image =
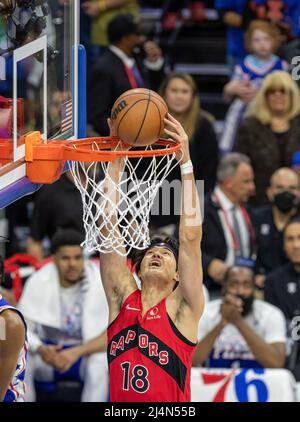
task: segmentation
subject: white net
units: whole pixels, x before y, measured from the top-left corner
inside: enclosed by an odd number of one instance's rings
[[[96,251],[107,253],[114,251],[124,256],[128,254],[133,249],[143,249],[150,245],[149,226],[150,212],[157,194],[158,190],[170,172],[177,166],[179,161],[175,160],[175,152],[158,157],[154,156],[135,158],[125,157],[123,172],[118,182],[113,181],[108,171],[111,163],[103,162],[86,163],[78,161],[73,161],[69,163],[75,183],[81,194],[83,205],[83,220],[86,236],[83,246],[90,252]],[[105,189],[108,179],[113,195]],[[146,150],[151,150],[156,147],[148,146]],[[97,143],[92,148],[98,149]]]

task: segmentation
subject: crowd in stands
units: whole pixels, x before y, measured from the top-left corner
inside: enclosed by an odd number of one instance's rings
[[[300,382],[300,347],[292,335],[294,320],[300,313],[300,172],[295,164],[300,147],[300,91],[284,53],[285,47],[300,35],[300,3],[296,0],[282,0],[279,6],[268,0],[216,0],[214,6],[226,28],[229,78],[223,92],[228,108],[221,131],[217,131],[216,118],[202,108],[199,87],[191,74],[169,70],[165,65],[164,52],[158,40],[143,32],[139,23],[139,1],[85,0],[81,2],[82,37],[88,54],[87,108],[88,130],[89,135],[108,135],[107,119],[117,97],[126,90],[138,87],[147,87],[159,92],[166,102],[170,113],[181,122],[189,137],[191,157],[196,180],[204,180],[202,257],[204,280],[208,300],[199,327],[199,341],[193,362],[195,366],[262,368],[290,368]],[[21,252],[35,256],[40,261],[53,254],[53,259],[27,279],[19,305],[28,323],[30,344],[28,379],[29,391],[28,400],[35,400],[35,386],[52,392],[61,381],[71,379],[83,384],[82,400],[93,401],[96,395],[105,401],[107,376],[102,353],[105,349],[103,321],[107,318],[107,310],[98,271],[91,257],[87,257],[80,246],[83,230],[81,197],[68,171],[54,185],[44,186],[34,195],[8,207],[5,213],[9,222],[11,242],[7,247],[8,256]],[[163,10],[162,32],[172,31],[180,18],[184,17],[182,2],[170,1]],[[150,221],[152,235],[158,232],[176,236],[178,216],[174,214],[152,217]],[[189,1],[190,17],[194,25],[201,25],[205,18],[206,1]],[[175,168],[167,181],[180,179],[180,174]],[[18,232],[22,227],[27,244],[18,240]],[[102,380],[95,392],[95,373]],[[1,287],[2,296],[11,294],[10,289]],[[291,366],[290,357],[297,349],[295,362]],[[88,326],[87,321],[93,321],[94,326]],[[66,283],[64,271],[70,272],[67,277]]]

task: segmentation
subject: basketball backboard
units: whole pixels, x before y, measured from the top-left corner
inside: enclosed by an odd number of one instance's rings
[[[44,139],[76,139],[80,136],[84,136],[85,121],[79,122],[78,115],[84,120],[85,112],[85,97],[81,101],[79,97],[85,93],[84,49],[79,47],[79,0],[15,0],[15,9],[8,17],[0,16],[0,154],[0,207],[4,207],[24,195],[35,191],[39,186],[32,184],[26,177],[25,151],[24,136],[31,131],[40,131]],[[79,109],[79,102],[84,109]]]

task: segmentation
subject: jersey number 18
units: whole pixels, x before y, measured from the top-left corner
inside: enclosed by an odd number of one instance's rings
[[[143,393],[147,392],[150,386],[148,378],[148,370],[145,366],[141,365],[137,365],[133,367],[131,372],[131,366],[130,362],[122,362],[121,366],[123,373],[123,390],[129,391],[131,387],[136,393]]]

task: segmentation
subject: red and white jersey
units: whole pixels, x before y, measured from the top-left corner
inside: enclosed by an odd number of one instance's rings
[[[142,318],[142,311],[141,292],[137,289],[125,301],[118,316],[108,327],[108,358],[110,378],[110,401],[115,402],[129,401],[134,402],[185,402],[190,401],[190,375],[192,360],[192,355],[196,345],[181,335],[166,312],[166,299],[149,309]]]

